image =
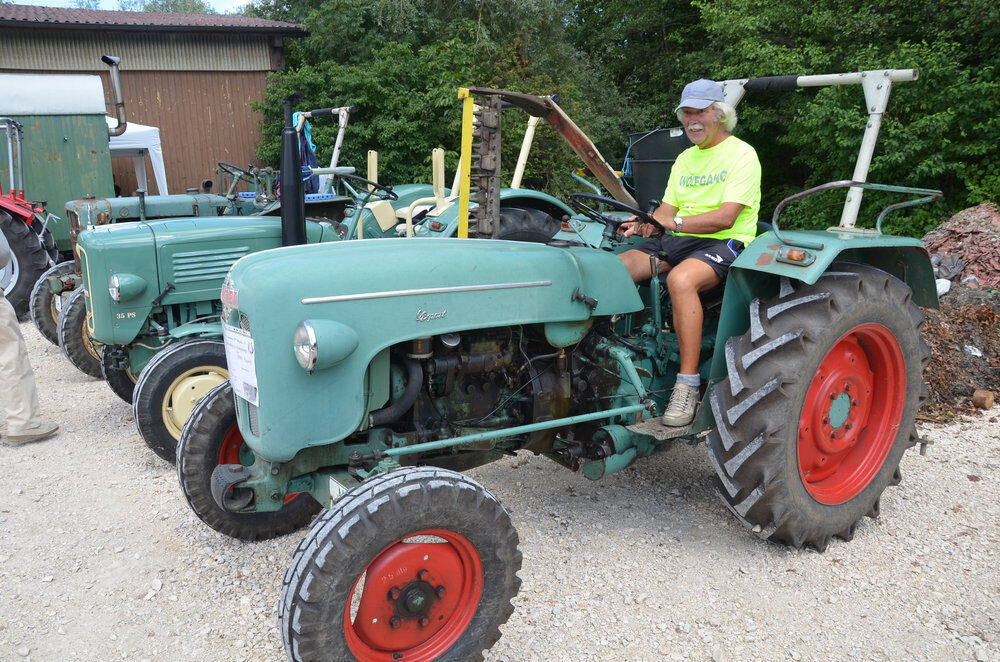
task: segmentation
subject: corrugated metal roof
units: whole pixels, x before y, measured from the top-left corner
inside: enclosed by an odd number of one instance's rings
[[[121,71],[267,71],[271,70],[268,37],[262,34],[200,35],[144,33],[132,33],[93,31],[68,33],[42,32],[9,29],[0,29],[0,42],[5,46],[0,51],[0,69],[14,70],[99,71],[105,68],[99,58],[104,54],[121,57]]]
[[[120,30],[149,29],[171,31],[232,31],[274,34],[288,36],[306,36],[306,32],[297,24],[248,17],[239,15],[138,12],[77,9],[10,4],[0,4],[0,25],[15,26],[23,28],[51,28],[74,29],[99,27]]]

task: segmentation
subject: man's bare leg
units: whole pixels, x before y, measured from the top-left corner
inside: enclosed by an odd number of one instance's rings
[[[625,264],[635,283],[643,282],[649,280],[652,275],[649,254],[636,249],[632,249],[617,255]],[[659,274],[667,272],[671,269],[671,265],[662,260],[659,260]]]
[[[699,293],[717,285],[721,280],[709,265],[697,259],[687,258],[670,271],[667,277],[667,284],[673,306],[673,321],[678,340],[681,363],[678,377],[662,420],[666,426],[680,426],[689,424],[693,418],[698,396],[700,379],[698,369],[704,316]]]
[[[698,370],[698,362],[702,337],[703,313],[699,293],[710,289],[719,283],[720,279],[714,270],[706,263],[693,258],[687,258],[671,271],[667,278],[667,285],[673,306],[673,322],[680,349],[680,373],[685,374],[695,374]]]

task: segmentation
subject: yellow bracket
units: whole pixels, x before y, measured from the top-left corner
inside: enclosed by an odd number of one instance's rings
[[[468,238],[468,229],[470,194],[470,182],[473,123],[473,110],[474,100],[468,88],[459,88],[458,97],[462,102],[462,133],[460,153],[460,172],[458,221],[457,237],[462,238]]]

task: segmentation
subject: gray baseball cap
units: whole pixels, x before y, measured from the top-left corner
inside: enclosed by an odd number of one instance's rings
[[[707,79],[699,79],[686,85],[683,90],[680,103],[675,109],[675,113],[683,107],[688,107],[698,109],[703,109],[708,107],[715,102],[724,102],[724,97],[722,87],[714,81]]]

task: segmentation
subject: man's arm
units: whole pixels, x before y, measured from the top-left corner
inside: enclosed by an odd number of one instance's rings
[[[696,234],[709,234],[732,228],[737,218],[746,205],[734,202],[724,202],[718,209],[699,214],[682,217],[683,225],[682,232]],[[676,231],[677,226],[673,219],[677,215],[678,207],[664,203],[654,211],[653,217],[665,230]]]

